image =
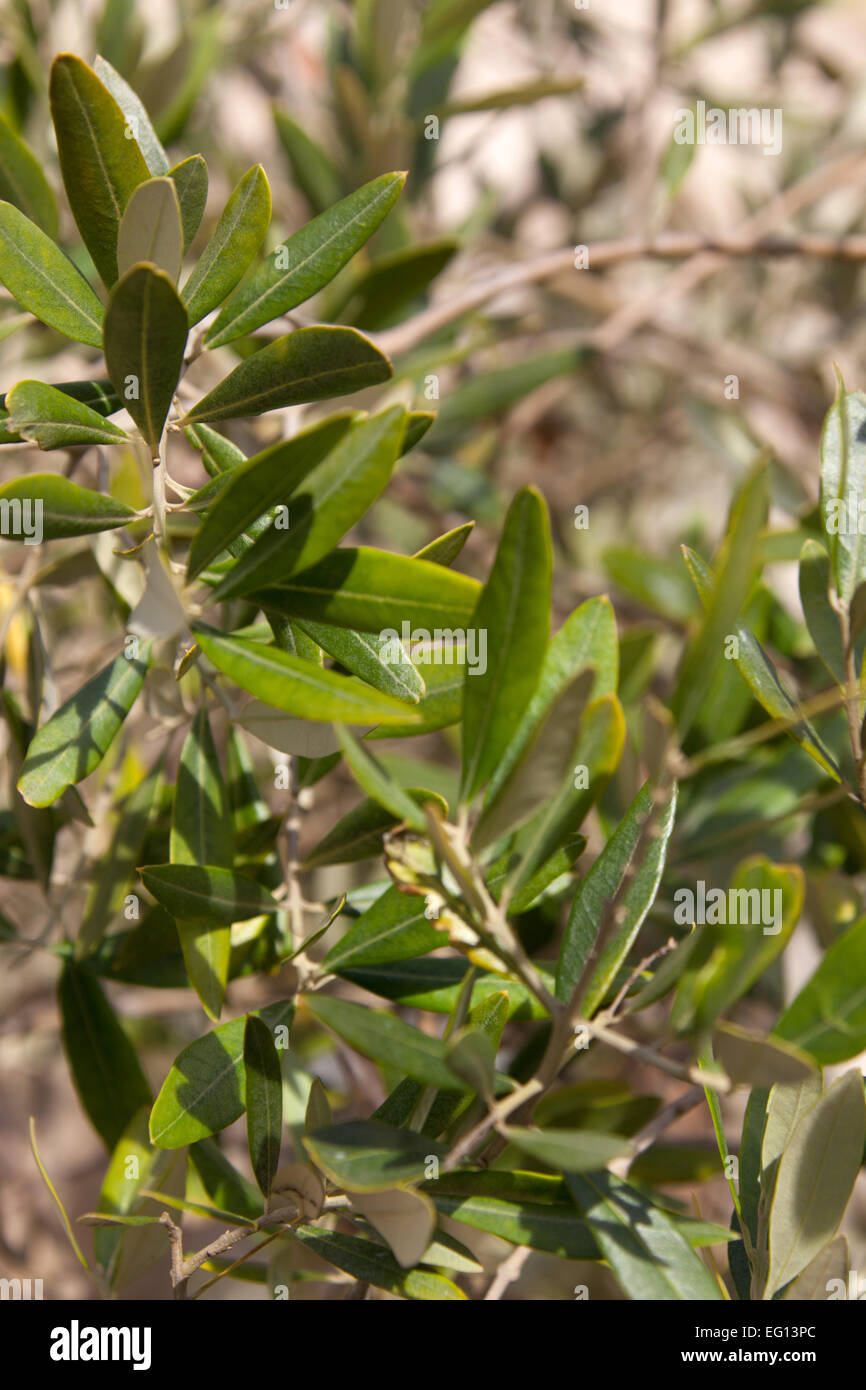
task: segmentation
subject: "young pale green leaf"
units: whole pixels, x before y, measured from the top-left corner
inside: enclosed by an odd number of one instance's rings
[[[304,1146],[315,1164],[333,1183],[353,1192],[374,1192],[421,1180],[429,1174],[431,1158],[441,1162],[445,1152],[425,1136],[373,1120],[362,1120],[332,1125],[308,1135],[303,1140]]]
[[[824,745],[809,721],[803,718],[797,702],[786,689],[778,672],[754,635],[737,618],[730,627],[730,634],[737,637],[739,654],[734,660],[755,698],[772,717],[786,722],[788,734],[838,782],[842,779],[834,756]],[[711,570],[698,555],[687,547],[683,547],[683,555],[702,603],[706,607],[711,600],[715,581]]]
[[[177,1057],[155,1101],[150,1118],[150,1135],[152,1143],[159,1148],[178,1148],[198,1141],[227,1127],[243,1114],[246,1101],[246,1074],[244,1062],[245,1016],[227,1023],[189,1044]],[[294,1014],[295,1002],[291,999],[275,1003],[255,1012],[270,1029],[290,1027]]]
[[[631,1144],[620,1135],[587,1129],[573,1129],[555,1128],[545,1130],[506,1125],[499,1125],[499,1132],[520,1150],[558,1172],[567,1173],[580,1173],[595,1172],[603,1168],[613,1159],[631,1152]]]
[[[423,899],[402,892],[393,884],[358,918],[344,935],[331,949],[323,962],[325,969],[333,973],[355,966],[370,966],[409,959],[441,947],[443,938],[425,916]]]
[[[616,624],[612,605],[607,597],[595,597],[575,609],[548,645],[537,687],[491,779],[485,801],[485,808],[493,802],[523,756],[529,744],[558,697],[579,672],[588,668],[593,672],[592,700],[617,692],[618,676],[618,649]]]
[[[143,885],[174,918],[208,919],[214,923],[227,925],[278,910],[278,904],[268,891],[253,879],[218,866],[167,863],[142,867],[140,871]]]
[[[261,165],[256,165],[245,174],[229,198],[217,225],[181,292],[181,297],[187,309],[190,326],[194,325],[225,300],[241,279],[264,239],[271,217],[271,195],[269,183]]]
[[[452,1281],[439,1274],[423,1269],[404,1269],[395,1260],[389,1249],[369,1239],[326,1230],[316,1226],[300,1226],[294,1230],[294,1238],[306,1249],[361,1282],[383,1289],[399,1298],[426,1301],[449,1301],[466,1300],[466,1295]]]
[[[322,461],[343,437],[351,424],[353,413],[345,410],[315,424],[286,440],[282,440],[247,459],[241,455],[233,461],[216,441],[221,439],[209,430],[203,441],[209,448],[219,450],[217,463],[230,462],[231,475],[208,510],[207,514],[191,545],[188,566],[188,579],[194,578],[275,504],[288,502],[297,487],[311,470]],[[190,426],[191,431],[206,431],[208,426]],[[287,534],[282,530],[279,535],[284,545]]]
[[[800,1082],[774,1084],[770,1090],[766,1104],[766,1117],[761,1144],[760,1159],[760,1185],[759,1196],[763,1198],[763,1205],[768,1207],[774,1193],[779,1161],[787,1149],[799,1121],[821,1099],[823,1089],[821,1072],[815,1071]]]
[[[62,391],[35,380],[25,380],[16,384],[6,397],[10,427],[23,438],[30,440],[45,450],[93,444],[113,445],[128,440],[126,432],[106,419],[101,414]],[[131,517],[134,513],[119,504],[114,504]]]
[[[378,690],[404,701],[418,702],[425,692],[425,682],[399,641],[381,634],[365,634],[328,625],[299,620],[296,626],[344,668]]]
[[[763,1037],[729,1023],[720,1027],[714,1035],[713,1049],[716,1060],[721,1063],[733,1084],[761,1087],[777,1084],[798,1084],[808,1079],[815,1071],[814,1063],[809,1056],[791,1044]]]
[[[60,977],[58,997],[64,1050],[74,1082],[86,1114],[108,1148],[112,1148],[140,1108],[151,1103],[150,1091],[133,1046],[120,1024],[98,981],[92,976],[67,962]]]
[[[67,53],[56,56],[51,68],[50,99],[62,176],[69,203],[85,244],[104,283],[110,288],[117,278],[117,245],[122,215],[135,188],[150,177],[148,166],[135,139],[127,139],[127,118],[111,93],[90,67],[77,56]]]
[[[242,335],[250,333],[302,303],[325,286],[372,235],[394,203],[405,181],[406,174],[390,173],[373,180],[316,218],[275,249],[249,281],[237,291],[222,310],[206,337],[208,347],[220,346]]]
[[[18,781],[18,790],[29,805],[43,807],[54,803],[68,787],[82,780],[100,763],[141,690],[150,660],[150,646],[143,643],[139,655],[119,656],[70,697],[38,731],[29,746]]]
[[[723,1296],[719,1284],[674,1225],[671,1219],[637,1190],[608,1173],[568,1174],[567,1182],[577,1205],[626,1296],[639,1301],[720,1300]]]
[[[179,162],[167,172],[175,184],[179,201],[183,234],[183,248],[185,254],[193,241],[200,226],[207,202],[209,182],[207,166],[204,159],[199,153]]]
[[[318,1077],[313,1077],[307,1102],[305,1113],[304,1129],[307,1134],[325,1128],[333,1123],[332,1111],[324,1086]]]
[[[180,375],[188,330],[186,312],[168,276],[153,265],[135,265],[114,287],[106,314],[104,334],[105,357],[110,377],[155,458],[158,454],[163,429]]]
[[[584,670],[574,677],[556,697],[539,724],[533,737],[507,779],[502,782],[496,796],[489,800],[473,831],[472,845],[477,852],[520,826],[543,804],[560,789],[565,778],[571,778],[581,735],[581,720],[596,678],[593,670]]]
[[[411,1268],[424,1258],[427,1263],[439,1263],[433,1259],[425,1259],[436,1224],[436,1211],[430,1199],[425,1195],[411,1188],[391,1188],[376,1192],[352,1193],[352,1208],[363,1215],[385,1239],[398,1262],[404,1268]],[[456,1264],[458,1269],[465,1269],[465,1262]]]
[[[306,1007],[322,1023],[360,1053],[383,1065],[393,1067],[416,1080],[450,1089],[467,1089],[467,1085],[446,1064],[444,1043],[420,1032],[396,1017],[338,999],[315,994],[306,1000]]]
[[[208,917],[178,917],[176,924],[187,976],[209,1018],[217,1022],[222,1009],[229,972],[231,953],[231,929],[229,925],[221,924]]]
[[[184,424],[249,416],[284,407],[336,397],[384,382],[393,374],[391,364],[372,342],[354,329],[325,326],[303,328],[279,338],[255,352],[237,367],[184,417]]]
[[[50,327],[74,340],[98,347],[102,345],[103,306],[84,277],[60,249],[36,224],[10,203],[0,201],[0,281],[16,301]]]
[[[58,213],[56,200],[39,161],[12,126],[4,113],[0,112],[0,198],[16,207],[52,239],[56,239],[58,231]]]
[[[180,208],[176,187],[172,179],[166,176],[150,179],[139,185],[132,194],[122,217],[118,237],[117,255],[118,275],[122,276],[134,266],[141,263],[150,263],[167,275],[172,284],[176,284],[180,271],[183,253],[183,237]]]
[[[135,140],[151,174],[155,177],[168,174],[169,166],[165,151],[151,123],[146,110],[137,94],[114,67],[102,55],[97,55],[93,65],[95,74],[111,94],[125,116],[130,139]]]
[[[477,1095],[490,1104],[494,1096],[496,1046],[487,1033],[477,1027],[470,1026],[447,1039],[446,1055],[449,1066]],[[497,1012],[501,1014],[503,1021],[507,1013],[507,1004],[503,1007],[503,1001],[497,1001]]]
[[[234,682],[266,704],[295,716],[319,722],[343,722],[352,724],[400,722],[412,721],[413,708],[372,689],[356,678],[343,676],[299,657],[292,656],[277,647],[230,637],[196,628],[195,635],[209,660]]]
[[[9,518],[4,525],[4,534],[11,539],[17,536],[26,541],[31,536],[31,542],[87,535],[124,526],[136,519],[136,513],[118,501],[80,486],[57,474],[30,474],[0,486],[0,513]]]
[[[347,764],[362,789],[398,820],[422,832],[426,831],[426,819],[420,805],[396,784],[385,770],[347,730],[340,727],[336,731],[340,747]]]
[[[799,563],[799,593],[806,623],[818,654],[839,685],[845,685],[844,657],[838,616],[831,607],[828,595],[830,580],[830,559],[824,546],[813,540],[806,540],[802,550]]]
[[[428,640],[435,629],[465,629],[471,622],[480,588],[475,580],[432,563],[367,547],[338,549],[316,565],[278,585],[260,590],[254,597],[264,609],[377,634],[386,629],[401,632],[403,621],[410,623],[413,633],[424,633],[415,640]]]
[[[325,149],[310,138],[309,134],[285,112],[276,109],[273,116],[278,136],[290,163],[294,180],[316,213],[324,212],[340,199],[342,192],[340,175]]]
[[[451,565],[461,552],[475,525],[474,521],[469,521],[436,538],[416,553],[415,558],[424,560],[447,567]]]
[[[280,583],[295,573],[309,568],[333,550],[339,541],[365,514],[387,484],[399,453],[406,423],[406,412],[399,405],[350,426],[348,431],[321,461],[306,473],[301,484],[292,492],[290,513],[291,523],[288,533],[275,522],[256,541],[214,591],[214,599],[223,600],[256,590],[263,582]]]
[[[270,1193],[279,1164],[282,1133],[282,1079],[279,1059],[271,1029],[258,1017],[252,1015],[247,1018],[244,1036],[244,1063],[246,1082],[247,1135],[252,1168],[261,1190],[266,1198]]]
[[[818,1102],[802,1116],[779,1163],[770,1217],[769,1242],[770,1263],[765,1298],[770,1298],[800,1273],[835,1234],[861,1165],[866,1134],[866,1103],[860,1069],[852,1069],[832,1085]]]
[[[860,531],[860,515],[866,504],[866,395],[860,392],[846,392],[840,378],[836,399],[825,420],[821,444],[821,517],[828,545],[836,590],[844,602],[850,603],[856,589],[866,577],[866,537]]]
[[[530,487],[519,492],[509,510],[491,573],[479,599],[471,624],[486,635],[488,659],[486,672],[465,675],[463,714],[463,761],[461,800],[469,802],[496,767],[537,686],[547,644],[550,616],[551,552],[547,510],[541,495]]]
[[[773,1035],[788,1041],[803,1049],[822,1065],[836,1064],[857,1055],[866,1048],[866,916],[856,922],[830,946],[812,977],[784,1012],[773,1029]]]
[[[170,844],[171,863],[192,865],[213,864],[231,868],[233,852],[233,830],[228,796],[217,754],[206,709],[201,706],[182,748],[175,786]]]

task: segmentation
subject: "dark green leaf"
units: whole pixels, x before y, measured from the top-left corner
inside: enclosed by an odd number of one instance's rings
[[[60,977],[59,998],[64,1049],[76,1088],[89,1119],[109,1149],[117,1142],[139,1108],[150,1104],[150,1091],[133,1047],[97,981],[67,962]]]
[[[6,397],[10,428],[23,438],[33,441],[46,450],[93,444],[113,445],[128,440],[126,432],[106,419],[101,414],[62,391],[34,380],[25,380],[16,384]],[[130,520],[134,514],[122,504],[106,499],[117,512],[125,513]],[[78,487],[77,492],[84,494],[85,490]],[[68,489],[77,486],[67,482]],[[57,484],[67,480],[58,478]]]
[[[196,324],[223,301],[242,277],[264,239],[270,221],[271,197],[269,182],[261,165],[256,165],[246,173],[232,193],[212,235],[181,292],[182,299],[187,308],[190,326]]]
[[[103,306],[88,283],[74,265],[45,233],[13,205],[0,201],[0,280],[15,300],[41,320],[67,337],[97,347],[102,345]]]
[[[260,1018],[252,1015],[247,1018],[244,1037],[244,1064],[246,1080],[247,1134],[251,1163],[258,1183],[265,1197],[269,1195],[279,1163],[282,1132],[282,1080],[279,1058],[271,1031]]]
[[[186,312],[169,278],[152,265],[136,265],[113,288],[105,320],[105,357],[111,379],[155,458],[158,454],[163,429],[180,375],[187,336]]]

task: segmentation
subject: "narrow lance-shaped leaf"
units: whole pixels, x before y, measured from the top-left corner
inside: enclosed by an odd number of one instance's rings
[[[405,174],[391,173],[375,179],[318,217],[275,249],[256,273],[227,303],[207,335],[208,347],[220,346],[243,334],[247,334],[302,303],[326,285],[371,236],[393,205],[405,181]]]
[[[140,872],[144,884],[162,906],[176,918],[203,918],[226,924],[279,910],[276,900],[254,879],[219,866],[170,864],[144,866]]]
[[[347,670],[375,688],[400,700],[417,702],[425,692],[425,682],[398,640],[383,634],[365,634],[324,624],[312,623],[307,620],[298,620],[297,627]]]
[[[39,161],[9,122],[5,114],[0,111],[0,198],[14,205],[51,238],[56,238],[58,229],[58,214],[56,200]]]
[[[294,573],[309,568],[333,550],[344,534],[363,517],[387,484],[398,455],[406,424],[406,414],[402,407],[394,407],[355,424],[322,461],[312,468],[292,494],[289,532],[279,529],[277,520],[258,538],[214,592],[214,598],[220,600],[256,589],[266,576],[269,582],[279,582]]]
[[[122,276],[135,265],[144,262],[151,263],[166,274],[173,284],[178,280],[183,252],[183,237],[179,202],[174,182],[167,176],[148,180],[137,187],[132,194],[123,215],[119,231],[117,252],[118,274]]]
[[[340,396],[387,381],[392,373],[391,364],[372,342],[353,329],[336,327],[308,327],[278,338],[242,362],[217,386],[188,412],[183,421],[184,425],[202,421],[212,421],[255,415],[274,409]]]
[[[87,1115],[109,1149],[113,1147],[139,1108],[150,1103],[150,1091],[131,1042],[119,1023],[98,982],[92,976],[67,963],[58,985],[64,1049],[76,1087]]]
[[[6,397],[10,427],[21,436],[36,443],[43,449],[67,448],[91,444],[113,445],[128,440],[126,432],[94,410],[64,392],[35,380],[24,380],[15,385]]]
[[[450,1089],[469,1089],[446,1064],[444,1043],[422,1033],[392,1015],[381,1013],[339,999],[316,995],[307,998],[306,1006],[315,1017],[358,1051],[383,1065],[389,1065],[420,1081]]]
[[[151,123],[144,106],[137,94],[115,68],[102,55],[97,55],[94,64],[94,72],[110,93],[121,109],[126,119],[129,138],[135,140],[152,175],[159,176],[168,173],[168,159]]]
[[[491,574],[481,594],[471,624],[485,636],[487,645],[487,670],[467,673],[464,684],[462,801],[468,802],[495,769],[536,687],[547,646],[550,607],[551,557],[549,526],[545,503],[538,492],[528,487],[518,494],[509,510]]]
[[[818,654],[839,685],[845,685],[844,657],[838,616],[831,606],[829,599],[830,563],[827,551],[817,541],[809,540],[803,545],[799,565],[799,593],[806,623]]]
[[[49,806],[71,785],[80,781],[98,765],[116,735],[142,687],[150,658],[150,646],[142,643],[140,655],[119,656],[70,697],[38,731],[29,747],[18,782],[18,791],[31,806]]]
[[[857,1055],[866,1047],[866,916],[855,922],[827,951],[814,974],[783,1013],[773,1030],[774,1036],[790,1041],[809,1053],[821,1064],[835,1064]]]
[[[866,396],[861,392],[846,392],[840,377],[835,401],[825,420],[821,444],[821,508],[823,525],[827,538],[836,589],[844,602],[850,603],[856,588],[866,577],[866,539],[860,529],[860,515],[866,501]]]
[[[228,798],[206,709],[201,706],[182,748],[175,789],[170,846],[170,861],[175,864],[215,864],[227,869],[231,867],[233,848],[232,826]]]
[[[27,474],[0,487],[0,511],[4,518],[4,534],[10,539],[19,539],[31,544],[38,544],[45,540],[81,536],[118,528],[136,520],[136,512],[112,498],[82,487],[57,474]]]
[[[339,200],[342,192],[340,176],[329,155],[321,145],[313,142],[307,132],[286,113],[278,110],[273,115],[279,138],[289,160],[295,181],[316,213],[323,212]]]
[[[346,677],[320,667],[302,658],[292,656],[276,647],[205,632],[196,627],[195,635],[205,653],[217,668],[264,703],[293,715],[316,721],[356,723],[411,721],[414,709],[372,689],[354,677]]]
[[[441,1161],[445,1152],[427,1137],[374,1120],[363,1120],[331,1125],[307,1135],[302,1142],[316,1165],[332,1181],[351,1191],[372,1192],[423,1179],[429,1170],[428,1165],[431,1157]]]
[[[181,370],[188,329],[186,313],[168,276],[151,265],[136,265],[119,281],[112,292],[105,322],[105,356],[111,380],[156,459],[161,436]]]
[[[183,245],[184,253],[188,250],[198,231],[206,207],[209,183],[207,166],[203,157],[197,153],[179,162],[169,170],[169,176],[175,184],[178,195],[183,233]]]
[[[57,138],[61,171],[72,213],[99,274],[108,288],[117,280],[117,243],[122,215],[135,188],[151,175],[136,140],[127,138],[127,120],[119,104],[89,66],[75,54],[59,54],[52,66],[50,84],[51,111]]]
[[[356,779],[364,791],[392,814],[398,820],[423,832],[427,829],[423,811],[409,795],[392,780],[381,766],[345,728],[338,728],[337,735],[344,758]]]
[[[267,231],[271,214],[271,196],[269,183],[261,165],[256,165],[245,174],[229,198],[217,225],[181,292],[181,296],[186,306],[190,325],[196,324],[223,301],[242,277],[262,242]]]
[[[97,347],[102,345],[103,306],[85,278],[52,240],[11,203],[0,202],[0,280],[15,300],[46,324],[69,338]]]
[[[426,1269],[405,1269],[400,1266],[387,1248],[371,1240],[307,1225],[294,1228],[294,1238],[312,1253],[361,1282],[382,1288],[399,1298],[424,1301],[464,1301],[466,1296],[458,1286],[442,1275]]]
[[[247,1134],[251,1162],[258,1184],[265,1196],[269,1196],[279,1164],[282,1123],[282,1081],[279,1058],[275,1046],[272,1032],[259,1017],[249,1016],[246,1021],[244,1040],[244,1063],[246,1080]]]

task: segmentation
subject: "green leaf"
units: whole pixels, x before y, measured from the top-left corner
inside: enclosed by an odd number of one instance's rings
[[[422,630],[427,641],[435,629],[467,628],[472,618],[480,587],[475,580],[429,562],[366,547],[339,549],[311,568],[275,586],[260,590],[254,597],[264,609],[377,634],[386,629],[400,631],[405,620],[414,632]]]
[[[805,1269],[818,1252],[835,1235],[860,1168],[866,1136],[866,1102],[859,1068],[844,1074],[799,1121],[787,1148],[780,1158],[770,1217],[769,1249],[770,1266],[765,1298],[771,1297]]]
[[[119,910],[124,891],[135,876],[135,868],[154,807],[159,803],[163,785],[161,768],[157,767],[144,777],[125,799],[115,826],[111,844],[101,859],[99,875],[92,882],[76,942],[76,959],[81,960],[98,946],[114,914]]]
[[[449,1089],[467,1089],[466,1085],[447,1066],[443,1043],[420,1032],[396,1017],[338,999],[315,994],[306,1000],[306,1007],[319,1020],[357,1051],[382,1065],[390,1066],[417,1080]]]
[[[713,1049],[716,1060],[721,1064],[733,1083],[759,1087],[770,1086],[777,1083],[796,1084],[805,1081],[816,1069],[808,1055],[790,1044],[763,1037],[728,1023],[719,1028],[714,1036]]]
[[[760,464],[751,471],[735,499],[714,587],[705,604],[704,621],[681,666],[670,707],[676,721],[680,740],[684,738],[694,722],[724,655],[725,640],[734,630],[740,612],[748,597],[756,569],[760,533],[765,523],[768,505],[766,464]]]
[[[48,236],[15,207],[6,202],[0,202],[0,280],[15,300],[43,322],[71,339],[97,347],[102,345],[103,306],[81,273]]]
[[[227,792],[221,771],[206,709],[201,706],[182,748],[175,786],[170,846],[170,859],[173,864],[216,864],[227,868],[231,867],[233,852],[233,829]]]
[[[279,583],[299,571],[306,570],[332,551],[342,537],[364,516],[387,484],[399,454],[406,423],[406,413],[399,405],[350,426],[349,430],[320,462],[306,472],[302,482],[292,491],[290,512],[291,522],[288,533],[275,522],[257,540],[213,593],[215,601],[251,592],[265,581]]]
[[[202,453],[202,460],[206,469],[212,478],[229,471],[245,462],[247,456],[234,444],[216,431],[205,425],[196,425],[184,429],[184,434],[191,444]]]
[[[206,1194],[212,1204],[224,1210],[234,1212],[248,1220],[254,1220],[261,1216],[263,1209],[262,1198],[256,1187],[240,1174],[220,1149],[217,1141],[211,1138],[203,1138],[189,1147],[189,1158]]]
[[[830,946],[812,977],[781,1016],[773,1030],[773,1035],[786,1040],[805,1050],[821,1065],[836,1064],[858,1055],[866,1046],[866,917],[862,917]]]
[[[324,326],[303,328],[278,338],[255,352],[238,366],[184,417],[183,424],[255,415],[278,408],[340,396],[387,381],[392,374],[391,364],[369,339],[350,328]]]
[[[801,553],[799,565],[799,593],[806,623],[818,654],[836,681],[842,686],[846,683],[841,635],[838,616],[831,607],[828,596],[830,580],[830,562],[826,549],[816,541],[806,540]]]
[[[168,276],[153,266],[144,264],[132,267],[114,287],[105,319],[105,357],[110,377],[155,458],[158,454],[163,429],[180,375],[187,336],[186,312]]]
[[[269,1195],[279,1164],[282,1133],[282,1079],[279,1058],[271,1030],[257,1017],[249,1016],[246,1021],[244,1040],[244,1062],[246,1082],[247,1134],[251,1164],[260,1188],[265,1196]]]
[[[296,716],[317,721],[335,721],[352,723],[412,721],[412,708],[372,689],[354,677],[345,677],[299,657],[294,657],[276,647],[229,637],[195,628],[195,635],[206,655],[220,671],[266,704]]]
[[[366,331],[382,330],[398,322],[448,264],[459,248],[459,242],[453,238],[444,238],[436,242],[399,248],[378,258],[351,288],[346,309],[340,314],[340,318]]]
[[[58,214],[56,200],[39,161],[11,125],[4,113],[0,112],[0,198],[14,205],[53,240],[58,236]]]
[[[398,959],[388,964],[339,966],[337,972],[343,978],[364,989],[405,1006],[446,1014],[452,1012],[466,973],[465,961],[461,959],[428,957],[421,959]],[[547,1018],[546,1009],[518,982],[493,973],[479,977],[473,987],[472,1004],[479,1007],[491,995],[505,993],[509,1017],[523,1021]],[[536,963],[536,968],[547,986],[552,986],[552,978],[546,971],[544,962]],[[442,945],[440,932],[438,940],[425,948],[429,952]]]
[[[64,1049],[75,1086],[86,1114],[108,1148],[113,1148],[139,1108],[150,1104],[150,1091],[134,1049],[96,979],[67,962],[61,975],[58,994]]]
[[[441,947],[443,938],[425,916],[423,899],[402,892],[393,884],[364,912],[327,954],[322,966],[332,974],[357,965],[380,965],[387,962],[405,960]]]
[[[719,1285],[667,1215],[648,1201],[639,1191],[609,1174],[600,1172],[592,1175],[568,1175],[567,1182],[576,1202],[626,1296],[638,1301],[720,1300],[723,1296]]]
[[[227,925],[215,924],[211,918],[179,917],[176,924],[188,980],[196,992],[206,1014],[214,1021],[218,1020],[222,1009],[231,961],[231,928]]]
[[[564,779],[573,777],[572,769],[580,742],[582,717],[594,683],[595,672],[583,670],[557,695],[509,777],[502,783],[495,798],[489,800],[473,831],[472,846],[478,852],[520,826],[561,787]]]
[[[68,787],[82,780],[100,763],[141,690],[150,660],[150,647],[145,643],[139,657],[119,656],[70,697],[38,731],[29,746],[18,782],[18,789],[26,802],[33,806],[48,806],[58,799]]]
[[[156,177],[168,173],[169,169],[167,157],[150,121],[145,108],[139,97],[115,68],[102,55],[97,55],[93,65],[95,74],[108,90],[125,116],[131,139],[135,140],[151,174]]]
[[[271,195],[269,183],[261,165],[256,165],[245,174],[229,198],[217,225],[181,292],[182,299],[187,308],[190,326],[194,325],[225,300],[241,279],[264,239],[271,217]]]
[[[436,538],[416,553],[415,558],[424,560],[444,566],[450,566],[461,552],[475,525],[474,521],[469,521]]]
[[[836,590],[843,601],[849,604],[857,587],[866,577],[866,540],[860,529],[860,514],[866,500],[866,395],[860,392],[846,393],[840,377],[836,399],[825,420],[821,444],[821,517],[827,539]]]
[[[294,180],[316,213],[322,213],[340,198],[342,189],[339,174],[326,150],[310,138],[309,134],[285,112],[277,110],[273,113],[278,136],[289,161]]]
[[[446,1152],[425,1136],[372,1120],[363,1120],[331,1125],[306,1136],[302,1142],[313,1161],[332,1182],[347,1190],[361,1192],[383,1191],[398,1184],[419,1181],[427,1175],[431,1157],[441,1162]]]
[[[840,1234],[824,1246],[794,1281],[787,1288],[783,1298],[787,1301],[827,1301],[833,1280],[841,1282],[847,1293],[850,1258],[846,1237]]]
[[[188,250],[193,241],[200,226],[207,202],[209,180],[206,162],[199,153],[179,162],[168,171],[175,184],[178,195],[183,233],[184,253]]]
[[[245,1017],[240,1017],[220,1026],[187,1046],[178,1055],[155,1101],[150,1118],[150,1138],[158,1148],[177,1148],[194,1143],[229,1126],[243,1114],[246,1102],[246,1072],[244,1062]],[[269,1028],[290,1027],[294,1013],[294,1001],[290,999],[272,1004],[254,1012]]]
[[[489,1104],[494,1100],[496,1045],[486,1032],[471,1025],[449,1037],[446,1046],[447,1061],[452,1070],[480,1097]],[[504,1024],[507,1013],[507,1002],[504,998],[494,1005]]]
[[[361,1213],[388,1243],[399,1264],[404,1268],[411,1268],[419,1262],[435,1263],[427,1257],[437,1218],[434,1206],[428,1197],[411,1188],[393,1187],[382,1191],[351,1194],[353,1210]],[[465,1268],[465,1264],[461,1261],[457,1268]]]
[[[137,264],[150,263],[166,274],[172,284],[176,284],[180,271],[183,253],[183,236],[179,202],[174,182],[168,176],[149,179],[138,186],[132,194],[122,217],[118,237],[117,255],[118,275],[122,276]]]
[[[326,285],[372,235],[394,203],[405,181],[405,174],[390,173],[373,180],[316,218],[275,249],[250,280],[237,291],[224,307],[206,337],[208,347],[217,347],[249,333],[301,304]]]
[[[528,487],[519,492],[508,512],[494,564],[472,619],[472,626],[486,634],[488,659],[486,672],[467,672],[464,689],[462,801],[469,802],[496,767],[537,686],[547,644],[550,617],[551,551],[547,508],[539,492]]]
[[[0,486],[0,506],[4,519],[4,535],[11,539],[17,535],[27,543],[27,537],[39,536],[39,541],[87,535],[120,527],[136,520],[136,514],[122,503],[104,495],[79,486],[57,474],[30,474]]]
[[[278,910],[278,905],[269,892],[253,879],[218,866],[177,864],[148,865],[140,870],[142,882],[162,906],[175,918],[207,919],[227,925]]]
[[[302,1226],[295,1229],[294,1238],[314,1254],[358,1280],[384,1289],[398,1297],[415,1300],[436,1301],[465,1300],[466,1296],[452,1281],[441,1275],[422,1269],[404,1270],[397,1262],[388,1248],[368,1239],[325,1230],[311,1226]]]
[[[785,687],[778,673],[759,642],[745,626],[736,620],[730,627],[730,633],[737,637],[740,652],[735,662],[758,703],[775,719],[788,721],[787,733],[837,781],[841,779],[834,755],[825,747],[809,722],[802,717],[797,702]],[[705,606],[709,603],[713,592],[714,578],[712,572],[696,553],[683,546],[683,554],[701,600]]]
[[[351,734],[347,729],[338,728],[336,732],[343,755],[356,780],[364,791],[393,815],[396,819],[422,832],[426,831],[427,823],[422,809],[399,785],[392,780],[381,766]]]
[[[536,689],[491,778],[485,802],[485,808],[492,803],[522,757],[557,698],[580,671],[589,668],[594,676],[591,699],[595,700],[607,694],[616,694],[618,679],[618,656],[616,623],[612,606],[607,596],[589,599],[575,609],[548,645]]]
[[[612,1159],[631,1152],[631,1144],[620,1135],[585,1129],[572,1130],[559,1128],[544,1130],[505,1125],[499,1125],[499,1132],[518,1148],[557,1172],[570,1173],[594,1172],[605,1167]]]
[[[151,176],[136,140],[126,138],[127,120],[118,103],[89,66],[76,55],[60,54],[52,64],[50,84],[51,111],[56,133],[61,171],[69,203],[82,238],[104,283],[110,288],[117,278],[117,244],[122,215],[135,188]]]
[[[387,635],[359,633],[329,625],[300,620],[295,625],[344,668],[378,690],[404,701],[417,702],[425,692],[424,680],[400,643]]]
[[[35,380],[23,380],[15,385],[6,397],[10,427],[23,438],[30,440],[46,450],[98,443],[112,445],[128,440],[126,432],[106,419],[99,413],[60,390]],[[135,514],[119,503],[110,503],[119,512],[125,512],[130,520]],[[82,495],[86,490],[77,488]],[[67,480],[57,479],[60,484]],[[77,486],[68,482],[70,488]]]
[[[158,1222],[159,1210],[154,1201],[140,1196],[140,1188],[159,1189],[173,1179],[170,1186],[183,1188],[185,1156],[154,1150],[148,1140],[148,1104],[137,1112],[114,1147],[99,1194],[98,1209],[104,1222],[118,1222],[126,1226]],[[147,1232],[102,1229],[96,1230],[93,1237],[94,1256],[106,1273],[110,1288],[118,1293],[165,1253],[165,1231],[157,1229]]]
[[[218,450],[217,462],[230,464],[231,476],[211,506],[191,545],[188,564],[188,578],[193,579],[275,504],[288,502],[297,487],[311,470],[329,453],[346,433],[353,418],[352,412],[343,411],[311,426],[289,439],[282,440],[247,459],[242,456],[233,459],[221,446],[227,443],[204,425],[190,427],[189,433],[208,431],[203,437],[204,446]],[[285,543],[286,533],[280,531],[281,542]]]

